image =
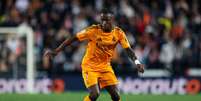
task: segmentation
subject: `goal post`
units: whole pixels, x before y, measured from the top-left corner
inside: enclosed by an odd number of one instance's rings
[[[15,34],[19,35],[19,37],[27,36],[26,37],[27,42],[26,46],[27,50],[26,55],[26,60],[27,58],[26,63],[27,69],[26,73],[27,87],[27,92],[30,93],[34,93],[34,82],[35,74],[34,76],[35,71],[34,60],[34,37],[33,33],[34,35],[32,28],[27,25],[27,24],[24,23],[19,26],[17,27],[0,27],[0,34],[6,33],[11,34]]]

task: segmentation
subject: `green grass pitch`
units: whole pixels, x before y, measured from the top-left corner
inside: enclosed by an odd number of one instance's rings
[[[83,101],[84,96],[88,94],[85,92],[67,92],[69,93],[55,94],[0,94],[0,101]],[[122,101],[201,101],[201,95],[137,95],[125,94],[121,94]],[[102,92],[100,97],[99,97],[97,101],[111,101],[110,97],[106,92]]]

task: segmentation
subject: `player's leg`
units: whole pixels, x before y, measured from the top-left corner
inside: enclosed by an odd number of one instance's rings
[[[112,70],[110,71],[101,73],[101,75],[99,79],[99,83],[101,88],[105,88],[109,93],[113,101],[119,101],[120,99],[120,97],[119,92],[117,87],[118,81],[113,71]]]
[[[96,85],[93,85],[88,88],[89,92],[89,95],[85,97],[84,101],[96,101],[100,94],[100,90],[99,89],[98,84],[94,84]]]
[[[96,100],[98,97],[100,93],[99,87],[98,84],[98,76],[99,74],[95,72],[82,72],[82,74],[84,81],[85,85],[89,92],[89,95],[84,98],[84,101],[96,101]]]
[[[109,93],[113,101],[120,101],[120,96],[119,91],[117,87],[117,85],[109,85],[111,86],[106,86],[105,88]]]

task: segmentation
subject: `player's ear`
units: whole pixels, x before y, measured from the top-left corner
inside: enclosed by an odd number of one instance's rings
[[[115,18],[112,14],[111,19],[111,21],[114,22],[115,20]]]

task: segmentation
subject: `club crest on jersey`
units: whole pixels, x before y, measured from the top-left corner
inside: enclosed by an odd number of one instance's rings
[[[113,36],[113,37],[112,41],[115,42],[118,40]]]
[[[101,38],[97,38],[96,40],[97,42],[101,42],[103,40]]]

